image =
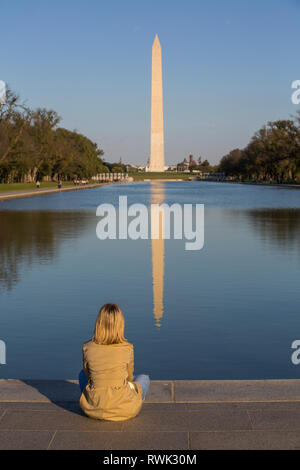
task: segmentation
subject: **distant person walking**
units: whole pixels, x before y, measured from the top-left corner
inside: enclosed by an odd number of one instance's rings
[[[39,189],[40,187],[40,182],[38,179],[36,182],[36,188]]]
[[[105,304],[100,310],[97,317],[93,339],[83,344],[83,369],[79,375],[79,381],[81,392],[79,404],[86,415],[93,418],[114,421],[121,421],[132,418],[139,413],[149,387],[150,381],[149,376],[145,375],[133,376],[134,368],[134,352],[133,345],[124,338],[124,319],[121,309],[115,304]]]
[[[61,180],[58,180],[58,189],[61,189],[62,187],[62,185]]]

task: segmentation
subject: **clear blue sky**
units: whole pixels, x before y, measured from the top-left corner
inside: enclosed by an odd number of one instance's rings
[[[104,149],[106,161],[117,161],[120,157],[127,162],[145,164],[149,155],[150,139],[151,55],[152,43],[157,32],[162,45],[163,63],[166,158],[167,163],[177,163],[190,153],[207,158],[213,163],[233,148],[245,146],[254,132],[269,120],[289,118],[299,107],[291,103],[291,82],[300,78],[299,40],[300,36],[300,0],[294,0],[83,0],[2,0],[0,29],[1,45],[0,79],[5,81],[33,107],[54,108],[63,118],[62,125],[86,134]]]

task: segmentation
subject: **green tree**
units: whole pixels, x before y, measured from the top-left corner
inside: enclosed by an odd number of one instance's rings
[[[61,119],[55,111],[39,108],[33,111],[20,102],[19,97],[10,90],[7,90],[7,104],[0,106],[0,182],[21,182],[27,179],[37,179],[41,180],[45,177],[56,179],[89,178],[99,173],[108,171],[101,158],[104,153],[97,145],[85,136],[76,132],[57,127]]]

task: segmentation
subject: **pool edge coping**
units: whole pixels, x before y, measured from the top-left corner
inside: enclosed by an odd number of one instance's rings
[[[150,389],[145,403],[177,404],[188,403],[216,404],[220,403],[283,402],[300,402],[300,379],[269,379],[265,380],[155,380],[151,381]],[[77,380],[33,380],[11,379],[0,379],[0,403],[25,403],[77,402],[80,394]]]

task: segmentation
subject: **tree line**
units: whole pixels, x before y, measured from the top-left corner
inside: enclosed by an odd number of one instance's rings
[[[295,182],[299,180],[300,172],[300,110],[294,119],[269,122],[256,132],[247,146],[243,149],[235,149],[221,159],[219,166],[219,171],[226,173],[227,176],[231,176],[238,179],[247,180],[271,181],[281,183]]]
[[[5,183],[44,180],[71,180],[75,178],[89,178],[96,174],[110,171],[101,158],[104,154],[103,150],[98,148],[97,144],[78,132],[59,127],[61,119],[55,111],[42,108],[32,110],[25,104],[21,102],[19,96],[8,89],[6,96],[6,103],[0,106],[0,182]]]
[[[67,180],[89,178],[99,173],[112,172],[120,173],[126,171],[126,166],[121,163],[108,163],[103,160],[104,151],[98,148],[97,144],[78,132],[59,127],[61,119],[55,111],[42,108],[32,110],[12,91],[8,88],[5,104],[0,105],[0,183],[52,180]],[[255,133],[248,145],[243,149],[236,148],[223,157],[218,166],[213,166],[206,160],[197,164],[193,163],[190,169],[205,172],[218,171],[223,172],[228,176],[242,180],[251,180],[272,181],[280,183],[296,181],[300,179],[300,110],[294,119],[269,122]]]

